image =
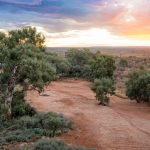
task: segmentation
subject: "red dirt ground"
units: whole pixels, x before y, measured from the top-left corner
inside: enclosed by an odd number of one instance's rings
[[[52,82],[52,84],[46,88],[46,92],[50,96],[39,96],[37,92],[33,91],[28,92],[27,97],[28,101],[38,110],[43,112],[47,112],[52,111],[62,113],[68,118],[73,120],[74,124],[73,129],[68,133],[61,138],[63,139],[69,144],[91,148],[95,148],[98,150],[150,150],[150,107],[145,104],[138,104],[134,102],[116,97],[114,96],[110,98],[111,100],[110,106],[108,107],[98,105],[97,101],[95,99],[94,93],[90,89],[90,83],[86,81],[78,80],[73,80],[69,79],[60,81]]]

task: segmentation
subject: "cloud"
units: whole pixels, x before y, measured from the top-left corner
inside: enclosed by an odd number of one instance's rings
[[[78,15],[84,15],[91,11],[90,10],[89,8],[83,7],[84,3],[88,1],[87,0],[84,2],[81,0],[75,0],[77,1],[72,0],[68,1],[68,0],[34,0],[28,1],[30,0],[25,1],[25,0],[18,1],[20,0],[11,0],[13,1],[8,0],[4,1],[5,0],[0,0],[2,6],[5,7],[10,7],[10,6],[21,11],[21,10],[28,11],[36,12],[44,14],[56,14],[56,13],[61,16],[68,17],[73,17]]]
[[[92,20],[93,24],[92,26],[99,27],[103,27],[109,30],[111,33],[128,37],[135,38],[142,38],[140,39],[146,38],[150,40],[150,20],[149,22],[150,11],[149,7],[150,5],[150,1],[146,0],[131,0],[133,1],[127,0],[117,0],[113,1],[103,1],[103,5],[97,6],[99,5],[93,5],[94,10],[96,10],[94,15],[93,12],[90,16],[90,20]],[[87,19],[89,17],[88,15]]]
[[[18,4],[31,5],[37,5],[41,3],[41,0],[0,0],[0,2],[2,2],[6,4]]]
[[[137,38],[146,40],[150,40],[150,20],[149,22],[150,10],[149,8],[150,4],[150,0],[89,0],[0,0],[0,28],[9,29],[20,27],[28,25],[39,26],[43,28],[47,33],[59,33],[57,38],[61,37],[65,37],[61,33],[72,31],[87,31],[93,28],[104,29],[113,35],[136,39]],[[70,36],[67,34],[68,38]]]
[[[98,46],[119,46],[125,45],[132,46],[132,45],[137,46],[145,45],[146,46],[150,46],[150,44],[148,41],[140,40],[131,40],[127,38],[119,36],[115,36],[105,29],[96,28],[92,28],[87,30],[71,30],[66,32],[50,33],[45,31],[44,28],[40,27],[37,27],[37,29],[41,32],[46,35],[47,39],[46,40],[46,45],[50,47],[64,47],[81,46],[82,47]]]

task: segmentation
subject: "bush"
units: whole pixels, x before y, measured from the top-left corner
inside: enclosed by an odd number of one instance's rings
[[[54,67],[55,69],[56,67],[56,72],[58,77],[63,77],[68,75],[70,69],[70,65],[68,61],[63,57],[57,54],[53,53],[48,53],[48,55],[47,55],[49,63],[51,63]]]
[[[77,148],[69,146],[62,141],[54,139],[43,139],[41,140],[40,140],[35,143],[33,147],[24,147],[18,150],[93,150],[95,149],[91,149]],[[23,148],[28,148],[26,149]]]
[[[28,116],[24,116],[18,120],[18,122],[20,126],[20,127],[29,129],[38,128],[42,128],[41,124],[40,123],[41,120],[38,118],[34,116],[32,117]]]
[[[113,57],[104,55],[98,55],[100,54],[96,55],[95,56],[92,62],[91,63],[91,67],[90,78],[93,82],[95,80],[93,79],[109,78],[113,79],[114,75],[114,72],[116,68],[115,65],[115,61]]]
[[[36,114],[36,110],[35,109],[25,102],[24,97],[24,93],[22,92],[15,92],[14,95],[12,105],[12,116],[13,118],[20,117],[25,115],[34,116],[32,115]],[[0,97],[0,117],[5,116],[5,111],[6,113],[5,108],[6,110],[4,103],[4,98],[2,97]]]
[[[50,112],[51,113],[43,114],[45,113],[37,114],[36,115],[32,117],[26,116],[21,118],[19,121],[20,126],[24,128],[31,129],[43,129],[43,133],[41,130],[40,132],[45,134],[47,136],[53,137],[57,134],[67,132],[68,128],[72,127],[71,126],[71,121],[68,120],[63,117],[62,115]],[[36,132],[39,132],[39,130],[36,130]],[[48,130],[47,131],[47,132],[44,131]]]
[[[144,70],[141,70],[134,72],[130,74],[129,79],[126,84],[126,94],[131,100],[135,99],[138,102],[142,101],[149,102],[150,102],[150,71]]]
[[[77,77],[86,78],[86,80],[89,76],[90,72],[89,73],[90,69],[89,70],[90,66],[90,62],[93,58],[94,55],[88,50],[90,49],[71,49],[67,51],[65,55],[66,58],[70,65],[70,68],[68,76],[71,77]]]
[[[108,78],[104,78],[100,79],[95,79],[93,85],[92,84],[92,89],[96,94],[96,99],[101,102],[99,103],[103,105],[108,105],[109,103],[109,99],[108,94],[112,95],[113,94],[114,94],[115,87],[112,85],[114,85],[114,81],[112,79]]]
[[[42,136],[53,137],[57,135],[68,131],[68,130],[71,126],[71,122],[63,117],[62,115],[54,113],[50,112],[52,113],[45,113],[37,114],[33,116],[24,116],[18,119],[6,120],[0,120],[0,141],[0,145],[3,145],[14,142],[22,142],[31,140],[33,138],[39,138]]]
[[[65,146],[64,142],[55,140],[41,140],[37,142],[34,147],[34,150],[55,150],[59,149],[64,150],[64,149],[66,145]]]
[[[20,117],[25,115],[34,116],[32,115],[36,114],[36,110],[28,104],[25,102],[24,98],[24,94],[21,90],[21,92],[15,92],[13,97],[12,106],[12,117],[17,118],[15,117]]]
[[[37,135],[34,133],[34,131],[26,129],[23,130],[19,129],[17,130],[9,131],[5,136],[5,138],[6,142],[10,143],[17,142],[23,142],[31,140],[34,136],[35,139],[37,137],[41,137]]]
[[[56,133],[57,135],[57,130],[59,130],[61,132],[67,132],[67,129],[70,128],[72,123],[68,120],[63,117],[62,115],[59,115],[55,113],[50,112],[52,113],[50,113],[46,114],[41,121],[42,123],[43,128],[46,129],[51,129],[52,131],[51,136],[54,137],[55,135]]]
[[[97,150],[93,148],[88,149],[86,148],[82,148],[69,146],[62,141],[61,140],[51,139],[42,139],[38,140],[37,142],[35,142],[33,146],[24,146],[17,149],[18,150]]]
[[[122,67],[127,67],[128,66],[128,62],[127,59],[123,58],[121,58],[119,62],[119,66]]]
[[[69,49],[65,54],[65,58],[62,57],[55,54],[49,54],[48,57],[49,62],[56,68],[57,74],[60,77],[72,77],[83,78],[89,80],[94,81],[95,78],[100,78],[104,77],[113,78],[114,74],[115,66],[115,61],[113,57],[105,55],[101,55],[100,53],[93,54],[89,49],[78,49],[72,48],[74,49]]]

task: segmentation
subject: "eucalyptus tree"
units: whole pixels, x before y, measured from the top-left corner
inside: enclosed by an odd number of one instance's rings
[[[129,78],[127,82],[126,83],[126,95],[132,100],[136,100],[139,104],[141,101],[150,102],[150,71],[148,70],[142,70],[144,69],[133,72],[129,75]]]
[[[115,90],[114,81],[110,78],[102,78],[100,79],[95,79],[92,85],[92,89],[96,94],[96,98],[100,103],[101,104],[105,106],[109,104],[109,95],[113,95]]]
[[[35,28],[28,27],[22,29],[10,31],[7,33],[0,33],[0,60],[1,68],[0,77],[1,97],[3,97],[5,104],[6,114],[11,117],[12,110],[11,105],[12,107],[12,102],[14,94],[16,90],[16,86],[18,86],[22,87],[23,91],[27,90],[30,86],[31,87],[39,91],[39,93],[43,89],[45,84],[51,81],[55,78],[55,70],[48,61],[47,57],[48,57],[44,47],[44,39],[45,39],[43,35],[37,32]]]

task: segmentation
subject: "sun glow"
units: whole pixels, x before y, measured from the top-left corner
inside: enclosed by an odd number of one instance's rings
[[[68,0],[70,1],[62,0],[0,0],[0,32],[7,32],[7,31],[32,25],[38,28],[38,30],[44,34],[46,38],[46,44],[51,47],[58,46],[56,47],[69,46],[67,47],[74,46],[78,47],[83,46],[120,46],[150,46],[150,7],[150,0],[90,0]]]
[[[44,33],[46,37],[48,37],[46,42],[47,46],[52,47],[60,47],[65,46],[63,47],[76,46],[82,46],[86,47],[93,46],[142,46],[142,45],[146,46],[150,46],[150,42],[149,41],[141,40],[137,40],[130,38],[123,37],[121,36],[117,36],[112,34],[108,31],[106,29],[92,28],[93,29],[85,30],[73,30],[65,32],[57,33],[49,33],[45,31],[42,29],[39,30]]]

